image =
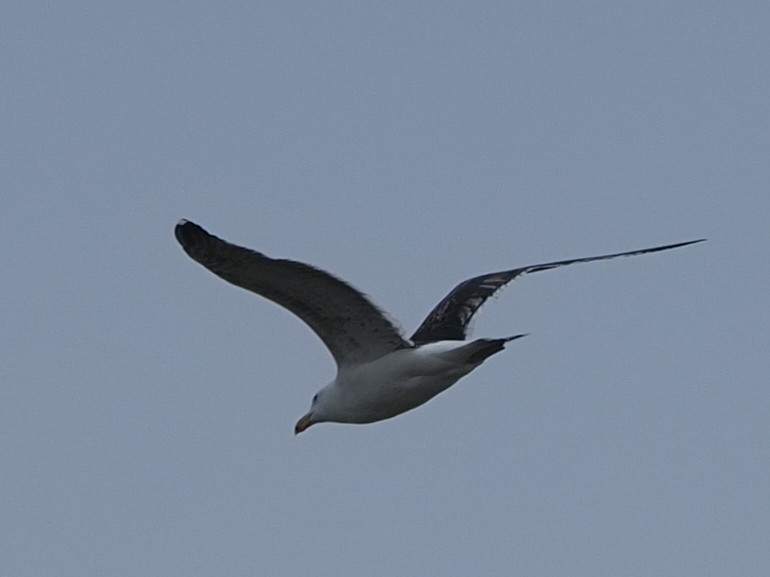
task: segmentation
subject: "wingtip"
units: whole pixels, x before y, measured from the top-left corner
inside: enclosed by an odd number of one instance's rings
[[[689,241],[681,242],[661,247],[657,247],[657,250],[666,250],[671,249],[680,248],[703,242],[704,242],[708,239],[703,238],[701,239],[693,240]]]
[[[692,245],[699,243],[705,242],[707,239],[703,238],[695,240],[689,241],[688,241],[676,244],[671,248],[679,248]]]
[[[201,232],[205,232],[201,227],[193,222],[186,219],[181,219],[176,225],[174,231],[177,241],[184,247],[190,246],[195,239],[199,237]]]
[[[184,219],[179,220],[175,226],[175,231],[178,233],[183,231],[187,232],[198,231],[203,231],[204,229],[199,225],[193,222],[183,218]]]
[[[188,228],[192,229],[193,228],[201,228],[200,225],[186,219],[182,218],[177,223],[174,229]]]

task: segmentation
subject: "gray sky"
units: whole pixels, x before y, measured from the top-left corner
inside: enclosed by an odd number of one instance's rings
[[[770,560],[770,372],[768,327],[770,8],[767,2],[142,2],[12,2],[0,18],[3,305],[0,309],[0,576],[423,575],[641,576],[766,575]],[[291,429],[317,389],[335,375],[331,357],[305,325],[273,304],[228,285],[187,259],[173,239],[173,225],[185,216],[221,237],[279,256],[309,261],[351,281],[412,331],[442,295],[467,276],[504,268],[707,237],[709,242],[677,251],[538,273],[513,283],[477,316],[474,335],[529,334],[431,403],[395,419],[368,426],[318,425],[295,439]]]

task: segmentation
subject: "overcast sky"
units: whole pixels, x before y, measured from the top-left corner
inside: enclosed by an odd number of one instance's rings
[[[770,4],[764,1],[418,2],[10,2],[0,17],[0,170],[2,174],[0,352],[0,575],[9,577],[326,575],[343,576],[766,576],[770,562],[770,374],[768,227],[770,212]],[[477,337],[531,333],[425,406],[388,421],[366,426],[322,424],[295,438],[292,430],[316,390],[334,377],[334,362],[315,335],[291,314],[210,274],[183,254],[172,233],[182,216],[235,243],[321,266],[364,290],[411,332],[444,294],[468,276],[545,261],[621,251],[706,237],[708,242],[674,251],[543,272],[516,281],[482,309],[474,326]]]

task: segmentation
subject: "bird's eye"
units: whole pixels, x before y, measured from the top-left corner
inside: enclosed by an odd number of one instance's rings
[[[317,401],[318,397],[317,393],[316,395],[314,395],[312,399],[312,403],[315,404]]]

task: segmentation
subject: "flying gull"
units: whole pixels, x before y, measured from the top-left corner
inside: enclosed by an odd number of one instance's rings
[[[485,301],[497,291],[518,276],[567,265],[663,251],[700,242],[704,239],[626,252],[539,264],[478,276],[461,282],[433,309],[411,337],[407,339],[388,316],[359,291],[340,279],[310,265],[290,260],[274,259],[255,251],[229,243],[210,234],[197,224],[182,219],[175,228],[176,238],[190,257],[218,276],[235,285],[260,295],[291,311],[306,323],[326,345],[337,364],[337,377],[315,394],[309,411],[295,425],[295,435],[320,422],[369,423],[391,418],[421,405],[468,374],[512,340],[525,336],[521,334],[500,338],[481,338],[465,342],[469,322]]]

